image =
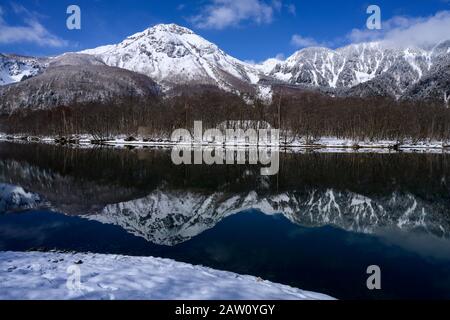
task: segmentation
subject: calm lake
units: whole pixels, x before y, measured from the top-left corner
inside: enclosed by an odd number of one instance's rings
[[[280,173],[276,176],[260,176],[260,167],[247,165],[215,166],[174,166],[168,149],[148,148],[78,147],[2,142],[0,146],[0,251],[57,250],[161,257],[259,277],[264,279],[330,295],[340,299],[411,298],[450,298],[450,154],[384,153],[346,153],[288,152],[280,154]],[[378,264],[382,273],[382,290],[370,291],[366,285],[366,268]]]

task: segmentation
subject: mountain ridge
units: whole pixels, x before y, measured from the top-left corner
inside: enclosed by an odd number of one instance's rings
[[[226,53],[215,44],[198,35],[190,29],[174,24],[159,24],[128,37],[119,43],[81,51],[77,54],[90,55],[107,66],[120,68],[147,76],[159,84],[165,93],[183,84],[215,86],[223,90],[238,94],[247,99],[257,98],[267,101],[271,100],[274,85],[293,86],[301,90],[305,88],[324,92],[330,95],[343,97],[354,96],[360,97],[387,96],[396,99],[425,100],[438,100],[448,104],[450,93],[448,69],[450,65],[450,40],[441,42],[430,48],[409,47],[397,48],[378,42],[351,44],[341,48],[310,47],[299,50],[284,60],[273,58],[259,64],[253,64],[239,60]],[[0,54],[0,85],[17,83],[45,72],[50,65],[61,56],[46,59],[32,58],[16,58]]]

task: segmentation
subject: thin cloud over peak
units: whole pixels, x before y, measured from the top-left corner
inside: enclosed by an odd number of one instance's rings
[[[216,29],[221,30],[230,27],[235,27],[247,22],[258,24],[258,25],[271,23],[273,20],[274,14],[282,9],[282,1],[276,0],[269,2],[258,0],[242,0],[238,1],[232,0],[213,0],[201,10],[200,13],[190,18],[190,21],[197,27],[203,29]]]
[[[322,46],[324,45],[320,43],[314,39],[310,37],[305,37],[298,34],[294,34],[291,39],[291,45],[292,45],[297,48],[301,48],[318,46]]]

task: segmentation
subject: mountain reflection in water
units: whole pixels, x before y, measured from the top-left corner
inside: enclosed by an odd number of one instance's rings
[[[449,236],[450,223],[449,210],[449,156],[444,154],[369,154],[281,153],[280,174],[274,177],[260,176],[258,166],[233,165],[229,166],[176,166],[172,164],[169,151],[161,149],[144,149],[132,150],[102,147],[85,149],[65,146],[1,143],[0,148],[0,180],[4,185],[20,187],[16,200],[24,193],[34,194],[32,204],[24,200],[8,205],[7,192],[3,192],[3,211],[44,207],[70,215],[77,215],[104,223],[114,224],[153,243],[172,246],[184,242],[213,227],[224,218],[244,210],[256,209],[266,214],[280,213],[293,223],[306,227],[334,226],[349,231],[372,233],[380,229],[395,229],[428,233],[445,238]]]

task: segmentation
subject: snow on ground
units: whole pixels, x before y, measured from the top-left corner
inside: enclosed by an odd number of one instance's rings
[[[235,141],[231,141],[223,143],[210,141],[207,137],[199,144],[195,143],[196,148],[200,145],[208,147],[247,147],[260,146],[290,148],[293,150],[302,149],[313,149],[317,151],[323,150],[325,152],[345,152],[345,149],[362,152],[384,152],[381,150],[400,150],[403,152],[442,152],[446,152],[450,151],[450,141],[427,140],[413,141],[408,139],[401,142],[393,140],[378,140],[374,141],[331,137],[323,137],[308,141],[304,138],[292,138],[290,137],[286,140],[281,137],[279,144],[273,143],[250,143],[243,139]],[[161,136],[156,136],[144,140],[143,138],[137,137],[131,142],[125,134],[101,141],[103,145],[122,147],[128,146],[139,147],[169,147],[178,146],[182,148],[193,146],[194,142],[186,142],[174,141],[169,138]],[[10,136],[0,132],[0,141],[8,141],[39,142],[53,144],[58,140],[58,137],[28,137],[25,135],[16,135]],[[95,138],[89,135],[81,135],[68,138],[78,142],[73,145],[80,146],[96,145]]]
[[[0,252],[0,299],[16,300],[20,299],[45,300],[60,300],[64,299],[83,300],[105,299],[136,300],[296,300],[329,300],[333,298],[322,294],[310,292],[262,280],[252,276],[244,276],[159,258],[75,253],[71,254],[36,252],[32,253]],[[79,270],[80,277],[76,278]]]

